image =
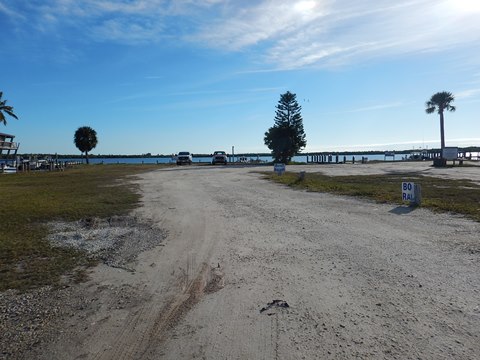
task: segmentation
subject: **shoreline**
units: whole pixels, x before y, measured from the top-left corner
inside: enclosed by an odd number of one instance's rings
[[[304,152],[294,155],[297,156],[328,155],[344,155],[348,156],[355,155],[365,156],[372,155],[383,155],[387,153],[392,153],[400,155],[405,155],[413,152],[424,151],[431,153],[440,153],[440,148],[425,149],[419,148],[417,149],[389,150],[382,150],[336,151],[314,151]],[[171,158],[173,154],[158,154],[147,153],[143,154],[89,154],[89,158]],[[79,154],[67,154],[45,153],[20,153],[16,155],[25,157],[32,156],[44,156],[57,157],[62,159],[69,158],[82,158],[83,156]],[[235,154],[236,157],[246,156],[247,157],[271,157],[271,152],[240,152]],[[458,147],[459,153],[480,153],[480,146],[467,146],[465,147]],[[194,153],[194,157],[210,157],[212,153]]]

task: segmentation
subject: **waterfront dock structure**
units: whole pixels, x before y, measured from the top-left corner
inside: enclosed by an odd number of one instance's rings
[[[18,149],[20,144],[12,140],[16,137],[10,134],[0,133],[0,172],[4,172],[9,171],[16,172],[17,165],[17,161],[16,157]]]
[[[327,153],[323,152],[317,153],[309,153],[305,154],[307,163],[324,164],[339,163],[341,164],[349,162],[354,163],[357,161],[357,163],[364,163],[369,161],[368,155],[383,156],[383,161],[432,161],[441,157],[442,153],[440,149],[419,149],[417,150],[387,151],[382,152],[378,151],[364,152],[359,152],[355,153],[351,152],[337,152]],[[471,149],[469,148],[458,148],[458,155],[456,161],[468,160],[479,161],[480,159],[478,148]],[[378,156],[376,161],[379,161]]]

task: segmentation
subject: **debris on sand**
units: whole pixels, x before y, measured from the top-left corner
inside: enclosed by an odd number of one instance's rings
[[[282,300],[273,300],[273,301],[267,304],[267,306],[266,306],[261,309],[260,308],[260,313],[262,313],[267,310],[271,309],[273,307],[288,308],[290,307],[288,303],[286,301]]]

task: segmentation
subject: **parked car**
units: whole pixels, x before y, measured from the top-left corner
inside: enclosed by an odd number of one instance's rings
[[[212,164],[215,165],[219,163],[226,165],[227,165],[228,159],[227,155],[225,151],[215,151],[212,157]]]
[[[180,152],[179,152],[176,158],[176,164],[179,165],[186,164],[191,165],[193,160],[192,155],[190,152],[186,151],[182,151]]]

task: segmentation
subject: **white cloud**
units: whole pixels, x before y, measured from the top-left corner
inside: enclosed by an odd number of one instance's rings
[[[158,38],[165,28],[164,24],[160,22],[141,21],[124,18],[118,18],[106,20],[100,24],[92,27],[91,32],[92,36],[97,40],[110,41],[115,41],[129,43],[149,42]]]
[[[327,147],[333,149],[344,149],[348,148],[353,149],[370,149],[377,148],[382,150],[391,148],[401,146],[400,148],[404,149],[405,147],[409,147],[422,145],[423,146],[426,144],[436,144],[440,141],[436,140],[411,140],[409,141],[382,143],[358,144],[350,145],[337,145]]]
[[[318,0],[303,13],[297,13],[294,9],[304,2],[296,2],[291,1],[264,1],[259,5],[245,9],[231,11],[228,17],[217,19],[195,35],[194,39],[216,48],[238,50],[246,49],[255,45],[261,45],[263,50],[260,54],[266,62],[280,69],[289,69],[317,65],[334,65],[371,57],[390,56],[414,52],[441,51],[463,45],[474,44],[479,40],[480,24],[477,17],[465,11],[457,11],[451,0],[418,0],[395,4],[388,0],[346,0],[340,1]]]
[[[279,37],[289,36],[300,31],[308,24],[324,16],[324,5],[322,1],[298,1],[284,0],[282,1],[265,1],[261,2],[257,5],[249,7],[229,8],[228,13],[224,16],[213,20],[212,23],[205,24],[199,33],[193,35],[191,39],[197,41],[204,42],[210,46],[235,50],[239,50],[269,40],[278,40]]]
[[[469,89],[457,92],[454,95],[456,100],[465,99],[475,97],[478,95],[480,95],[480,88],[477,88],[473,89]]]
[[[307,148],[304,152],[329,151],[364,151],[373,150],[377,151],[394,150],[398,151],[408,149],[436,148],[440,147],[440,141],[428,139],[426,140],[418,140],[402,141],[383,143],[377,143],[338,145],[327,145],[319,147],[312,146]],[[467,147],[480,142],[480,138],[458,138],[454,139],[448,139],[449,146]]]
[[[196,17],[215,6],[219,6],[225,0],[200,0],[196,1],[168,0],[46,0],[39,3],[29,3],[23,6],[17,5],[18,9],[22,9],[24,16],[24,23],[15,25],[23,28],[32,26],[43,33],[57,34],[69,30],[76,29],[80,37],[88,36],[90,40],[126,43],[130,44],[156,42],[161,39],[176,37],[175,41],[182,37],[184,32],[193,31],[194,26],[185,26],[190,22],[194,22]],[[8,9],[0,3],[0,11],[6,12]]]
[[[26,18],[18,12],[14,10],[6,5],[0,2],[0,14],[3,13],[9,17],[14,19],[15,20],[21,19],[22,20]]]
[[[284,91],[285,87],[280,87],[251,88],[238,89],[220,90],[195,90],[175,91],[167,93],[147,92],[133,94],[114,99],[108,102],[115,103],[136,100],[145,98],[162,97],[188,97],[192,95],[223,95],[228,96],[234,94],[268,93],[277,93],[281,91]],[[160,76],[146,76],[145,79],[158,79],[163,78]]]
[[[399,107],[404,105],[403,103],[399,102],[393,102],[395,103],[382,104],[359,108],[345,111],[347,113],[351,113],[364,112],[378,110],[393,108]]]
[[[272,0],[247,1],[214,0],[46,0],[40,3],[32,3],[22,6],[0,4],[0,12],[8,14],[20,14],[19,8],[24,10],[25,24],[33,24],[44,32],[61,33],[62,27],[72,28],[96,41],[132,43],[157,42],[162,39],[178,42],[193,42],[198,46],[209,47],[217,50],[246,52],[259,66],[259,70],[271,69],[282,70],[316,66],[334,66],[372,58],[426,52],[440,52],[464,46],[474,48],[480,43],[480,8],[475,0],[414,0],[399,2],[388,0]],[[480,56],[473,60],[478,64]]]
[[[254,45],[266,40],[270,40],[280,35],[286,36],[301,30],[308,23],[322,15],[317,2],[311,2],[315,5],[303,8],[305,2],[296,2],[288,1],[265,1],[257,3],[257,5],[248,7],[231,7],[227,8],[227,12],[222,17],[216,18],[212,21],[204,24],[200,31],[192,36],[192,40],[203,42],[212,47],[219,47],[237,50]]]

